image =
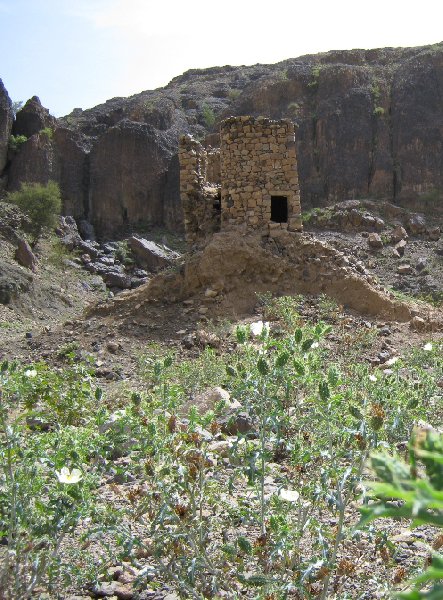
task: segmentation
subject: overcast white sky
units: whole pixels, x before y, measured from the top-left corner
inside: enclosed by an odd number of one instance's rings
[[[443,40],[441,0],[372,0],[365,2],[346,0],[329,1],[247,0],[109,0],[0,0],[0,76],[13,100],[25,100],[36,94],[55,116],[67,114],[75,107],[88,108],[116,96],[126,96],[165,85],[174,77],[188,69],[230,64],[272,63],[306,54],[338,49],[414,46],[436,43]]]

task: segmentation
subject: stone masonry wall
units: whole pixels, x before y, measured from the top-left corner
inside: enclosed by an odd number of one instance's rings
[[[268,232],[273,236],[277,235],[278,230],[302,231],[299,185],[296,155],[294,124],[288,120],[275,121],[262,117],[255,118],[247,116],[227,118],[221,125],[221,198],[222,230],[243,225],[247,228]],[[271,222],[271,196],[285,197],[287,201],[287,222]]]
[[[212,178],[220,180],[220,156],[218,151],[212,149],[207,152],[203,146],[190,135],[182,135],[179,141],[180,185],[180,192],[184,218],[184,223],[186,240],[191,246],[204,244],[216,230],[220,230],[220,191],[218,182],[208,181],[208,174]]]

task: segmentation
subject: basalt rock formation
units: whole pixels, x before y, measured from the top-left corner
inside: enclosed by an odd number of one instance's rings
[[[8,145],[13,121],[12,106],[11,101],[1,79],[0,80],[0,177],[7,161]]]
[[[101,235],[139,224],[162,225],[172,229],[181,229],[183,220],[179,196],[178,142],[180,134],[189,133],[214,145],[220,121],[231,115],[265,116],[272,119],[291,118],[297,126],[296,140],[302,210],[353,198],[387,199],[398,203],[440,201],[443,188],[443,103],[443,43],[425,47],[337,51],[291,59],[276,64],[191,70],[172,80],[166,87],[127,98],[115,98],[90,110],[75,109],[70,115],[58,120],[48,149],[32,135],[12,159],[9,168],[9,188],[15,188],[23,179],[51,177],[60,182],[66,213],[92,221]],[[35,159],[47,162],[45,169],[41,164],[36,171],[27,165]]]
[[[28,138],[46,128],[53,128],[56,124],[56,120],[49,112],[49,110],[42,106],[40,99],[36,96],[34,96],[28,100],[21,110],[17,114],[12,129],[12,134],[16,136],[18,135],[22,135]]]

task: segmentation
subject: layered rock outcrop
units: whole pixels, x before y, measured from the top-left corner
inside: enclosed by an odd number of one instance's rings
[[[26,103],[17,114],[12,129],[13,136],[22,135],[28,138],[38,133],[44,129],[56,127],[56,119],[50,114],[48,109],[42,106],[40,99],[36,96],[34,96],[26,102]]]
[[[12,106],[11,101],[1,79],[0,80],[0,176],[7,162],[8,146],[13,121]]]
[[[181,134],[189,134],[210,144],[221,120],[233,115],[262,116],[276,120],[289,117],[297,127],[296,144],[302,210],[352,198],[382,198],[402,202],[427,202],[441,203],[443,191],[443,43],[425,47],[338,51],[290,59],[277,64],[192,70],[174,79],[164,88],[126,98],[115,98],[90,110],[75,109],[71,114],[57,122],[51,143],[52,153],[40,147],[42,142],[31,141],[38,131],[49,126],[35,99],[31,99],[37,124],[25,117],[28,109],[19,111],[14,131],[34,133],[11,162],[9,187],[16,187],[23,177],[36,177],[47,172],[60,183],[67,213],[91,219],[101,236],[140,223],[178,229],[184,227],[179,196],[178,140]],[[31,167],[27,165],[35,156],[37,163],[45,158],[47,166]]]
[[[106,131],[98,140],[92,149],[90,163],[90,208],[92,220],[99,231],[109,233],[126,226],[138,224],[152,226],[164,224],[163,208],[164,202],[164,192],[168,166],[172,153],[162,136],[151,125],[124,120]]]

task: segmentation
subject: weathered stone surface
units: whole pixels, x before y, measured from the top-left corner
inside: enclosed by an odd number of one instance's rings
[[[167,168],[171,153],[157,131],[150,125],[124,120],[104,133],[99,139],[91,152],[90,183],[90,219],[101,234],[114,232],[129,224],[142,223],[149,225],[163,225],[163,193]]]
[[[411,274],[413,271],[412,266],[408,264],[402,264],[397,267],[397,271],[400,275]]]
[[[22,267],[5,264],[0,263],[0,304],[8,304],[20,295],[20,294],[29,290],[32,282],[32,276],[26,272]]]
[[[400,225],[398,225],[392,230],[391,235],[391,242],[396,243],[400,242],[399,241],[408,239],[408,235],[405,229]]]
[[[35,134],[26,141],[12,160],[8,174],[8,190],[18,190],[22,183],[39,183],[46,184],[50,179],[55,179],[54,164],[54,149],[52,139],[48,136],[44,134]]]
[[[415,316],[411,319],[410,324],[410,328],[417,331],[422,331],[426,330],[426,321],[422,318],[418,316]]]
[[[427,228],[426,232],[428,236],[431,241],[437,241],[439,240],[441,235],[441,231],[440,227],[436,226],[437,227]]]
[[[29,244],[26,240],[19,239],[17,248],[15,252],[15,258],[18,263],[32,271],[36,271],[36,258]]]
[[[178,255],[171,251],[167,251],[156,243],[145,239],[133,236],[128,240],[128,244],[132,251],[139,266],[150,271],[156,271],[171,265]]]
[[[181,412],[183,415],[187,415],[192,406],[196,406],[199,413],[203,415],[209,411],[213,411],[218,403],[223,402],[228,408],[230,405],[230,393],[220,387],[213,387],[206,390],[189,399],[181,408]]]
[[[250,416],[245,411],[232,410],[217,420],[222,432],[228,435],[232,435],[245,434],[250,432],[254,429],[254,424]]]
[[[0,78],[0,176],[5,166],[7,161],[8,147],[13,121],[12,108],[12,104],[7,91],[3,84],[2,80]]]
[[[72,216],[63,217],[63,215],[60,219],[60,223],[56,230],[57,234],[60,238],[61,243],[66,246],[69,250],[73,250],[73,249],[81,246],[83,241],[79,234],[76,222]]]
[[[407,243],[405,239],[401,239],[395,246],[395,249],[398,253],[401,256],[405,255],[404,254]]]
[[[43,129],[48,128],[54,128],[56,124],[56,119],[49,114],[49,110],[43,107],[40,100],[37,96],[33,96],[17,113],[12,129],[13,135],[23,135],[29,138],[35,134],[39,133]]]
[[[127,99],[115,98],[90,110],[77,110],[58,122],[93,146],[90,172],[87,152],[76,138],[60,140],[57,126],[53,138],[55,156],[46,155],[52,168],[45,167],[67,192],[65,210],[92,220],[98,227],[98,235],[141,222],[159,224],[178,229],[182,223],[179,193],[178,142],[180,134],[189,133],[200,139],[213,134],[221,120],[232,115],[266,116],[272,119],[290,118],[297,126],[296,142],[301,196],[304,210],[314,206],[329,205],[346,198],[374,196],[404,201],[418,201],[434,191],[443,189],[443,172],[441,165],[443,118],[441,91],[443,84],[443,43],[427,47],[337,51],[291,59],[276,65],[255,65],[247,67],[227,67],[188,71],[160,90],[145,92]],[[33,167],[13,166],[18,161],[23,163],[23,147],[11,166],[10,189],[16,189],[22,176],[41,176],[38,152]],[[215,124],[205,123],[203,105],[214,111]],[[216,178],[216,162],[208,164],[208,176]],[[349,223],[358,223],[360,217],[354,212]]]
[[[369,234],[368,239],[368,244],[371,248],[375,249],[379,249],[383,247],[383,242],[379,234],[373,232]]]
[[[413,235],[424,233],[426,229],[426,221],[425,216],[417,213],[413,213],[408,216],[406,223],[406,227],[409,232]]]
[[[103,279],[108,287],[113,287],[121,289],[131,289],[131,278],[123,273],[114,271],[110,271],[103,274]]]
[[[80,133],[64,128],[56,128],[53,135],[54,157],[54,162],[52,170],[52,178],[59,182],[63,204],[63,214],[71,215],[80,220],[85,218],[89,211],[89,156],[91,144],[90,140]]]

